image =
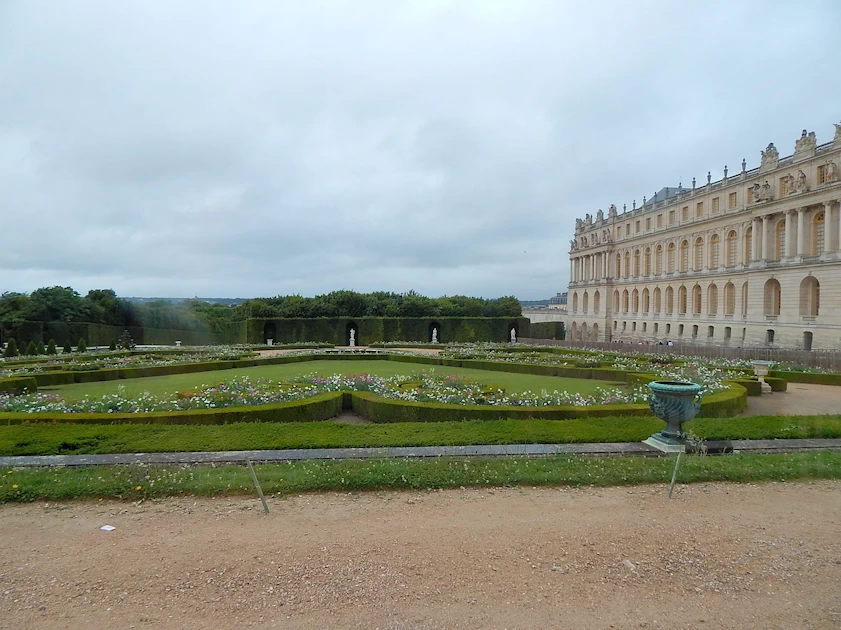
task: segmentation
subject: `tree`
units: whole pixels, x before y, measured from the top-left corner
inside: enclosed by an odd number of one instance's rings
[[[33,356],[37,354],[37,349],[36,345],[34,341],[30,341],[27,345],[26,347],[25,354],[28,356]]]
[[[16,342],[14,338],[9,338],[5,349],[3,353],[3,358],[11,358],[19,356],[19,351]]]
[[[114,326],[120,326],[125,325],[124,316],[124,305],[112,289],[98,289],[94,290],[90,290],[83,300],[87,303],[92,320],[96,322]]]
[[[46,353],[48,355],[56,355],[57,353],[56,343],[54,339],[50,339],[47,346]]]
[[[87,350],[86,344],[84,338],[80,338],[80,339],[77,345],[76,351],[79,352],[86,352]]]
[[[26,320],[46,322],[55,321],[79,322],[90,321],[90,310],[88,304],[81,298],[77,292],[70,287],[55,286],[36,289],[29,297],[24,314]]]
[[[41,355],[47,354],[42,340],[39,340],[36,344],[36,354]]]
[[[115,351],[117,349],[116,342],[114,341],[112,341],[109,346],[109,350],[111,351]]]
[[[63,352],[64,354],[68,354],[72,352],[72,348],[69,340],[67,340],[64,345],[63,348]]]
[[[119,347],[124,350],[135,350],[136,345],[128,330],[124,330],[119,339],[118,342]]]

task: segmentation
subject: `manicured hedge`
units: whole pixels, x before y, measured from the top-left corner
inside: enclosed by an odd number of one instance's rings
[[[734,381],[745,388],[748,396],[760,396],[762,393],[761,389],[761,385],[758,380],[748,379],[738,379]]]
[[[338,415],[343,407],[343,394],[339,392],[330,392],[299,401],[260,406],[163,412],[136,413],[38,413],[34,414],[22,413],[0,413],[0,424],[52,423],[101,424],[185,424],[206,425],[225,424],[239,422],[306,422],[327,420]]]
[[[826,385],[841,386],[841,373],[820,373],[773,370],[769,374],[773,378],[781,378],[789,382]]]
[[[18,395],[25,393],[31,393],[37,391],[37,382],[33,377],[29,376],[23,377],[11,377],[3,379],[0,379],[0,392]]]

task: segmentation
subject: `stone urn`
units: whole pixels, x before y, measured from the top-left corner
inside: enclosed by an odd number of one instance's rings
[[[702,386],[690,382],[674,381],[654,381],[647,384],[651,391],[648,397],[649,407],[654,415],[665,421],[667,425],[663,430],[648,439],[656,442],[671,445],[683,445],[686,437],[681,424],[695,417],[700,410]]]
[[[760,360],[753,360],[752,362],[754,373],[760,383],[762,393],[771,393],[772,391],[771,386],[763,378],[768,375],[770,368],[774,363],[770,361]]]

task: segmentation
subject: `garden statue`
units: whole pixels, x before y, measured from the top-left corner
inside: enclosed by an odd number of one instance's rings
[[[432,332],[431,343],[433,344],[437,344],[438,342],[438,333],[437,328],[433,327]]]
[[[349,337],[349,346],[354,348],[356,344],[355,339],[355,329],[351,328],[350,330]]]
[[[516,334],[516,329],[512,327],[511,331],[510,332],[510,339],[511,343],[516,343],[517,339]]]

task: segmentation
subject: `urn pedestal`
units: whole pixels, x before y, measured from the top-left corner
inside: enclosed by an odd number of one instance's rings
[[[758,360],[753,360],[752,362],[754,374],[758,379],[760,383],[762,393],[772,393],[771,386],[763,378],[768,375],[770,368],[774,363],[770,361]]]
[[[682,429],[682,424],[695,417],[700,410],[701,403],[700,398],[701,386],[690,382],[672,381],[653,381],[647,385],[651,391],[648,397],[649,407],[654,415],[666,422],[667,426],[661,431],[653,435],[643,442],[665,452],[682,452],[685,448],[685,442],[686,436]]]

